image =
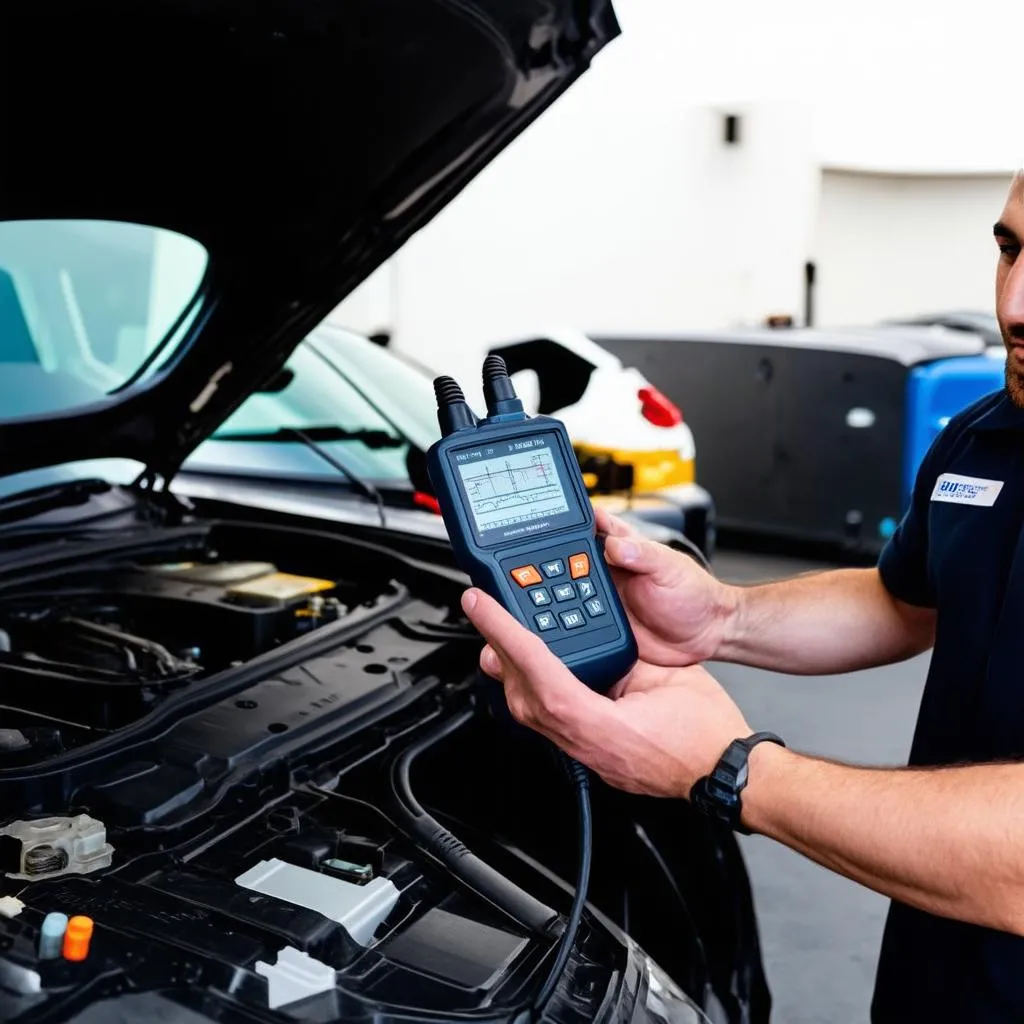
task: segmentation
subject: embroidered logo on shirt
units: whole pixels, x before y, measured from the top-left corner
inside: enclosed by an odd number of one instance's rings
[[[1004,485],[1004,481],[999,481],[949,474],[941,474],[937,480],[931,496],[931,501],[936,501],[987,507],[992,507]]]

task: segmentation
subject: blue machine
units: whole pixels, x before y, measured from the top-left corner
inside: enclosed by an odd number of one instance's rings
[[[853,328],[742,328],[673,335],[601,336],[594,339],[629,365],[637,368],[683,410],[700,448],[700,477],[715,501],[717,533],[723,538],[758,535],[841,548],[859,556],[876,557],[908,507],[916,472],[930,443],[948,420],[976,399],[1003,386],[1005,353],[974,333],[926,327],[884,325]]]
[[[560,421],[546,416],[528,417],[516,395],[502,358],[492,355],[484,362],[484,389],[488,415],[482,421],[472,412],[458,383],[450,377],[439,377],[434,383],[442,438],[428,450],[427,469],[459,565],[479,588],[491,595],[528,628],[539,635],[580,680],[595,690],[605,691],[628,672],[637,659],[637,645],[596,538],[593,511],[566,429]]]
[[[903,512],[908,508],[918,468],[932,442],[952,417],[978,399],[1004,387],[1005,356],[1000,352],[992,356],[986,355],[951,357],[913,367],[907,377],[907,388],[904,449],[904,469]]]

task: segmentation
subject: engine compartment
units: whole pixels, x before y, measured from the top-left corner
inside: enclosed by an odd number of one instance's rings
[[[420,731],[422,707],[383,730],[371,730],[364,741],[374,752],[362,760],[350,749],[325,758],[306,784],[288,783],[260,813],[250,817],[233,810],[206,834],[159,827],[144,838],[114,825],[105,835],[114,849],[111,869],[17,882],[18,912],[8,919],[0,903],[0,1019],[124,1020],[259,1021],[407,1020],[412,1006],[417,1020],[449,1020],[467,1013],[480,1021],[513,1021],[550,961],[558,932],[531,932],[461,885],[389,820],[394,797],[389,791],[389,730],[401,736],[397,748]],[[588,920],[558,1001],[565,1009],[556,1019],[582,1024],[638,981],[626,968],[641,961],[620,937]],[[47,913],[86,915],[96,923],[87,958],[81,962],[41,955],[40,929]],[[522,861],[503,863],[504,874],[563,911],[570,899],[560,882]],[[571,792],[552,762],[539,762],[540,775],[571,806]],[[458,760],[467,752],[462,733],[444,744]],[[480,852],[500,860],[498,847],[480,841]],[[0,896],[16,891],[0,872]],[[490,730],[481,717],[463,731]]]
[[[368,572],[365,565],[346,565],[343,553],[318,543],[315,558],[298,535],[282,531],[221,527],[196,544],[92,566],[79,565],[23,587],[7,586],[0,602],[0,769],[38,763],[113,733],[143,718],[173,695],[291,643],[330,624],[345,622],[355,611],[394,591],[394,582],[382,572]]]
[[[165,1018],[192,1022],[453,1019],[516,1021],[552,961],[558,933],[501,910],[438,854],[465,844],[521,893],[561,914],[568,909],[577,852],[571,791],[545,745],[501,715],[500,694],[478,677],[479,639],[457,611],[462,582],[370,543],[302,528],[222,522],[148,549],[76,559],[0,582],[0,734],[9,738],[0,766],[0,1020],[85,1024]],[[752,980],[732,973],[757,942],[747,929],[749,891],[730,884],[743,870],[702,823],[664,802],[638,803],[595,786],[598,839],[591,902],[603,915],[587,914],[551,1020],[662,1022],[661,1010],[636,1014],[632,1007],[657,985],[657,1006],[672,998],[680,1020],[695,1019],[671,978],[693,993],[746,993]],[[424,749],[413,779],[422,806],[450,831],[433,851],[403,817],[393,768],[407,750],[457,719],[458,729]],[[87,915],[95,924],[91,950],[83,962],[44,955],[43,925],[52,914]],[[616,926],[639,939],[672,975],[662,973]],[[740,1021],[738,1004],[718,1020]]]

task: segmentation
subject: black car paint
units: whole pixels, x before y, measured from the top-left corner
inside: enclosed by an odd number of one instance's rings
[[[377,580],[381,592],[351,616],[178,691],[133,723],[36,765],[0,770],[3,819],[90,811],[104,816],[117,857],[109,871],[28,885],[0,880],[2,895],[18,894],[26,907],[16,918],[0,918],[0,1020],[148,1020],[168,1012],[197,1021],[274,1021],[252,962],[289,942],[345,965],[338,988],[301,1012],[309,1020],[444,1018],[475,1010],[475,1019],[509,1019],[524,1002],[550,948],[538,942],[485,992],[459,993],[420,975],[367,992],[348,938],[325,917],[276,900],[251,901],[233,887],[232,872],[261,850],[284,849],[314,865],[345,828],[378,837],[409,897],[387,932],[442,904],[473,920],[495,921],[495,912],[430,862],[389,819],[383,767],[426,723],[476,706],[473,724],[423,772],[424,801],[452,821],[473,820],[476,850],[528,890],[562,909],[575,846],[544,755],[486,713],[494,693],[474,671],[479,641],[458,617],[459,576],[432,564],[441,545],[407,536],[368,544],[316,520],[237,507],[234,527],[199,518],[163,487],[187,455],[282,365],[298,341],[563,91],[619,29],[608,3],[561,0],[292,0],[253,5],[236,0],[162,0],[140,7],[121,0],[47,0],[0,11],[0,88],[20,100],[6,108],[3,128],[10,158],[0,164],[0,218],[106,218],[161,225],[199,239],[211,255],[186,341],[165,369],[88,407],[0,423],[0,472],[8,474],[103,456],[141,460],[150,470],[125,507],[77,538],[73,516],[63,538],[29,532],[41,522],[19,521],[0,534],[2,600],[90,573],[100,576],[141,553],[196,551],[211,530],[248,537],[254,555],[287,537],[322,555],[343,551],[361,582]],[[736,843],[680,804],[636,800],[599,789],[594,800],[604,837],[585,934],[550,1016],[558,1021],[593,1020],[599,1006],[629,1006],[641,984],[616,921],[623,921],[702,1002],[710,987],[732,1022],[764,1021],[768,1006],[748,885]],[[82,964],[37,961],[34,942],[45,910],[91,910],[98,921],[92,955]],[[640,867],[654,849],[662,886]],[[44,67],[48,89],[27,89]],[[47,92],[58,87],[62,100],[56,114]],[[134,119],[145,102],[146,130]],[[371,965],[388,964],[375,947]]]
[[[0,90],[21,100],[5,110],[4,137],[17,157],[0,167],[0,219],[75,216],[158,224],[199,240],[211,255],[197,318],[172,364],[144,386],[130,386],[90,407],[0,424],[0,471],[9,473],[77,459],[112,456],[137,459],[165,477],[249,395],[282,366],[291,350],[359,283],[422,226],[586,69],[592,56],[619,33],[614,13],[605,0],[503,0],[353,0],[344,4],[322,0],[245,4],[238,0],[164,0],[141,7],[121,0],[50,1],[6,8],[0,19],[5,59],[0,60]],[[66,84],[56,131],[46,90],[23,89],[42,66]],[[145,83],[146,123],[160,130],[133,131],[140,96],[132,83]],[[67,173],[69,153],[88,154]]]

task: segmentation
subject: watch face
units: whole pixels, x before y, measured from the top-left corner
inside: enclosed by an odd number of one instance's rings
[[[691,793],[691,800],[697,809],[710,818],[720,821],[734,829],[739,828],[740,806],[739,795],[729,787],[710,777],[704,777],[695,784]]]
[[[747,738],[733,741],[727,748],[711,773],[696,782],[691,792],[691,799],[696,807],[711,818],[722,821],[735,831],[745,834],[751,834],[741,824],[742,803],[740,793],[747,783],[749,772],[749,753],[758,742],[769,741],[785,745],[776,734],[761,732]]]
[[[718,780],[711,778],[708,781],[707,792],[710,799],[722,805],[730,808],[736,805],[739,799],[739,795],[733,787],[723,784]]]

